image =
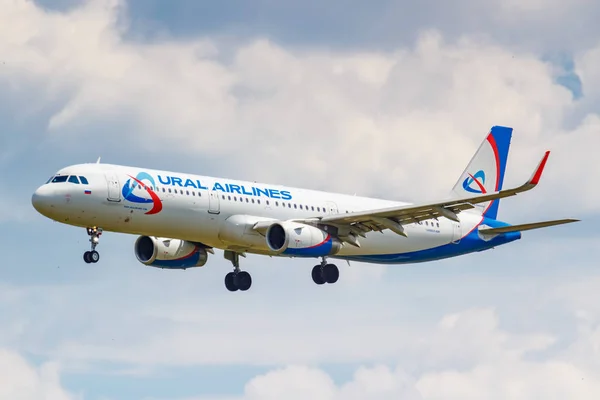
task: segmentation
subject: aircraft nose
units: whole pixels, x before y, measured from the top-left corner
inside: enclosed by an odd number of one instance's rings
[[[50,206],[51,200],[51,190],[46,184],[40,187],[33,193],[31,201],[34,208],[39,212],[43,214]]]

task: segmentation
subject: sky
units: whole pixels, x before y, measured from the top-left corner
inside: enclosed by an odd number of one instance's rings
[[[600,26],[594,16],[600,15],[600,3],[589,0],[390,1],[305,1],[0,0],[0,231],[0,400],[142,400],[403,399],[588,399],[600,396],[600,274],[596,251],[600,238],[600,171],[596,158],[600,140]],[[492,125],[514,127],[505,186],[519,185],[529,177],[546,148],[553,151],[540,185],[535,190],[501,202],[499,218],[513,224],[567,217],[582,219],[576,224],[525,233],[520,241],[485,252],[432,263],[398,266],[338,263],[341,275],[337,284],[319,288],[309,277],[314,261],[247,256],[241,264],[254,278],[249,292],[229,293],[222,280],[231,267],[218,250],[203,268],[169,271],[142,266],[132,253],[136,236],[105,232],[98,247],[102,261],[88,266],[81,258],[88,245],[86,231],[51,221],[36,213],[30,202],[32,192],[59,168],[101,158],[104,162],[319,189],[405,201],[424,201],[445,197]]]

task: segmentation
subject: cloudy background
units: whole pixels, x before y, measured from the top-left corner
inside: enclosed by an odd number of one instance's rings
[[[600,3],[590,0],[507,0],[401,1],[281,1],[37,0],[0,0],[0,253],[0,400],[95,400],[448,399],[591,399],[600,396],[600,274],[598,258],[600,211],[598,152],[600,137]],[[58,168],[103,157],[103,161],[415,201],[445,197],[489,128],[496,123],[515,128],[505,185],[516,185],[527,179],[545,149],[553,150],[544,178],[536,191],[501,202],[500,218],[515,223],[563,217],[582,218],[579,224],[526,233],[519,242],[484,253],[428,264],[391,267],[340,263],[341,279],[335,286],[317,287],[310,278],[311,261],[249,257],[242,262],[255,280],[250,292],[231,294],[224,289],[223,277],[231,268],[218,251],[205,268],[185,271],[164,271],[139,265],[132,252],[135,236],[106,233],[100,242],[101,263],[84,265],[81,255],[88,245],[85,231],[46,220],[30,207],[30,194]]]

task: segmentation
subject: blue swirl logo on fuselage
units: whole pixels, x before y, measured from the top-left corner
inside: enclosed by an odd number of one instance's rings
[[[146,172],[141,172],[135,177],[129,175],[130,179],[124,184],[122,191],[123,197],[128,201],[135,203],[147,204],[152,203],[154,207],[144,214],[158,214],[163,208],[162,202],[153,189],[156,185],[154,178]],[[139,186],[146,190],[150,198],[142,197],[134,194],[134,190]],[[150,185],[149,187],[142,181],[148,181]]]
[[[484,170],[480,170],[473,175],[469,173],[469,177],[464,180],[462,185],[464,190],[472,193],[479,194],[486,194],[487,192],[485,188],[485,182],[486,178]],[[471,186],[474,182],[478,187],[474,188]]]

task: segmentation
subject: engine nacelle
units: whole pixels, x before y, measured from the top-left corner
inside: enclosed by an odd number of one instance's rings
[[[208,254],[205,248],[187,241],[177,239],[161,238],[145,236],[141,236],[135,241],[134,251],[138,261],[146,265],[159,268],[178,269],[185,269],[193,267],[201,267],[205,265],[208,258]]]
[[[332,255],[338,253],[342,247],[341,242],[326,232],[316,227],[300,223],[288,221],[276,222],[269,226],[266,233],[266,241],[269,248],[275,253],[285,255],[303,257],[318,257]]]

